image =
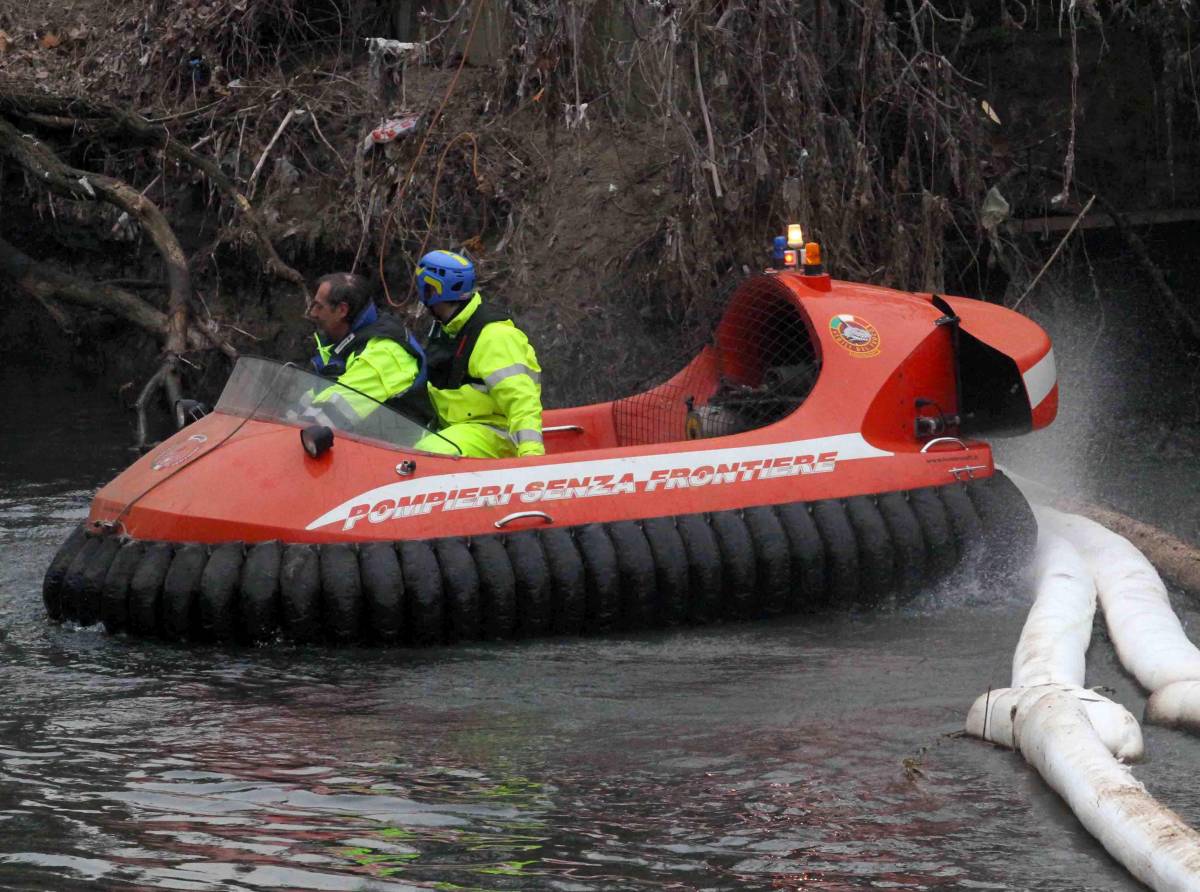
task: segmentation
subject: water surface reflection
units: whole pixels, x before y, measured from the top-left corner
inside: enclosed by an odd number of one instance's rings
[[[34,444],[0,462],[0,888],[9,889],[745,889],[1136,889],[1016,755],[954,736],[976,694],[1005,682],[1024,611],[1022,590],[931,594],[902,610],[636,636],[420,651],[326,650],[279,645],[252,649],[184,648],[53,626],[44,621],[39,592],[41,572],[60,541],[84,513],[91,489],[126,460],[121,418],[96,417],[56,434],[81,460],[39,476]],[[1184,734],[1147,728],[1151,760],[1136,773],[1194,824],[1200,821],[1200,794],[1190,774],[1200,747]],[[1143,700],[1098,638],[1088,681],[1112,685],[1137,715]]]

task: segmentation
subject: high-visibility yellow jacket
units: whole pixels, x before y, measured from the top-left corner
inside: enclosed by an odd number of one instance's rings
[[[409,336],[402,323],[392,317],[385,317],[371,326],[360,326],[359,332],[367,338],[365,344],[344,340],[337,344],[326,342],[318,332],[315,336],[317,352],[313,365],[318,372],[355,393],[333,388],[314,395],[312,405],[328,404],[347,415],[347,422],[370,415],[377,403],[388,404],[419,421],[427,420],[431,414],[424,388],[419,346],[409,340]],[[361,394],[376,402],[354,399],[357,394]]]
[[[391,398],[406,391],[411,387],[419,372],[418,362],[404,347],[389,338],[378,337],[370,339],[363,349],[346,357],[346,370],[335,378],[337,382],[371,398],[380,403],[385,403]],[[317,340],[318,352],[327,356],[330,348]]]
[[[436,332],[426,349],[429,366],[429,395],[443,428],[458,424],[481,424],[510,439],[518,456],[543,455],[540,369],[534,350],[526,335],[507,317],[489,322],[480,330],[468,357],[461,383],[455,386],[453,367],[456,353],[467,348],[473,326],[467,325],[477,313],[484,313],[483,318],[493,318],[490,308],[481,311],[482,297],[476,292],[462,310]]]

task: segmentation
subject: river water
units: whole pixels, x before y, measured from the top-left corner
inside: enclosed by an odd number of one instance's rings
[[[956,734],[974,697],[1004,684],[1029,597],[1019,580],[1006,589],[927,592],[902,609],[652,634],[417,651],[179,647],[49,624],[39,599],[42,571],[97,487],[128,461],[128,418],[102,395],[53,379],[39,391],[0,376],[1,391],[13,398],[0,468],[0,889],[362,890],[389,889],[1137,889],[1018,756]],[[1146,727],[1149,758],[1135,774],[1194,825],[1200,823],[1200,741],[1178,732]],[[1089,684],[1107,684],[1139,716],[1145,699],[1117,666],[1101,630],[1090,655]],[[1200,615],[1181,604],[1193,629]]]

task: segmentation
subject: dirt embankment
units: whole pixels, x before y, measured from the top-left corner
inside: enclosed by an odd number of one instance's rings
[[[1032,242],[1012,218],[1078,213],[1097,188],[1114,208],[1200,207],[1192,62],[1185,43],[1196,12],[1182,6],[1101,12],[1090,4],[968,4],[965,10],[890,10],[771,1],[753,11],[695,0],[676,4],[570,3],[385,3],[368,0],[190,0],[184,4],[72,0],[49,7],[0,0],[0,254],[10,247],[0,312],[21,350],[72,358],[136,395],[165,347],[185,390],[213,392],[229,367],[218,341],[243,352],[292,357],[304,349],[303,279],[342,267],[382,272],[398,309],[406,312],[413,259],[433,245],[466,249],[479,259],[484,290],[514,307],[540,348],[550,404],[611,397],[673,369],[724,280],[762,264],[771,236],[794,219],[822,243],[835,276],[1018,300],[1058,241]],[[161,211],[178,243],[178,269],[144,217],[89,193],[88,175],[108,175]],[[84,300],[98,282],[161,316],[135,323],[112,302]],[[415,120],[411,134],[377,145],[369,135],[385,121]],[[176,328],[170,282],[191,294]],[[1051,318],[1055,309],[1038,288],[1024,306]],[[983,199],[994,186],[1009,207],[997,217]],[[22,152],[33,139],[46,153],[31,161]],[[38,173],[54,161],[62,183]]]
[[[495,80],[506,66],[472,64],[449,39],[472,24],[468,7],[417,55],[373,58],[354,41],[334,39],[289,3],[184,4],[156,15],[140,5],[79,1],[54,10],[53,20],[0,2],[0,111],[17,129],[32,133],[74,170],[112,172],[163,210],[187,259],[197,316],[243,352],[289,355],[305,350],[304,289],[265,268],[255,228],[231,195],[176,152],[129,138],[105,116],[107,107],[132,108],[169,138],[216,163],[249,202],[281,259],[308,279],[337,268],[384,274],[396,310],[412,311],[408,284],[415,255],[441,245],[470,251],[480,260],[484,290],[515,307],[535,337],[546,366],[583,372],[548,379],[550,402],[604,397],[657,369],[668,330],[662,304],[678,295],[655,293],[656,252],[678,222],[680,134],[643,115],[615,122],[582,112],[572,127],[560,119],[560,98],[538,60],[521,73],[523,95],[505,100]],[[22,285],[20,259],[120,288],[156,306],[164,264],[138,224],[119,208],[36,187],[36,177],[9,164],[4,171],[5,191],[29,200],[4,203],[0,236],[21,255],[2,269]],[[154,332],[123,325],[97,306],[82,309],[47,286],[5,303],[6,320],[33,351],[68,358],[129,383],[147,374]],[[204,391],[220,381],[229,364],[210,352],[189,354],[189,384]],[[376,146],[369,135],[384,121],[416,117],[411,134]],[[239,48],[235,37],[259,42]]]

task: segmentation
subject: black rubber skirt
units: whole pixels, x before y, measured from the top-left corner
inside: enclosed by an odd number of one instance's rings
[[[1012,482],[998,472],[990,478],[923,489],[696,514],[463,538],[309,545],[277,542],[203,544],[144,541],[94,533],[80,525],[60,548],[44,577],[43,596],[50,619],[89,625],[101,621],[109,631],[174,640],[230,642],[290,641],[414,645],[653,628],[840,608],[868,607],[915,593],[962,567],[990,578],[1018,573],[1033,553],[1038,530],[1031,510]]]

